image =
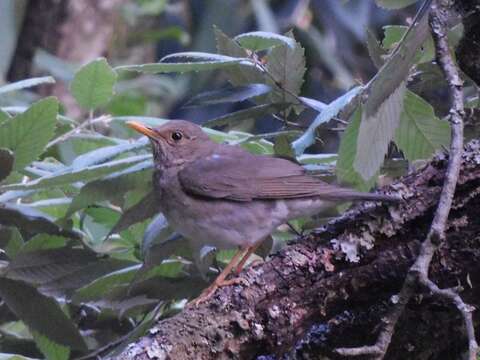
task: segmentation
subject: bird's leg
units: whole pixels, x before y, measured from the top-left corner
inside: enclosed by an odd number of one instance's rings
[[[228,276],[235,265],[244,252],[244,249],[239,249],[235,254],[227,265],[210,286],[203,291],[197,298],[191,301],[191,305],[192,304],[196,306],[210,298],[215,292],[219,287],[230,285],[236,282],[237,279],[227,280],[224,279]]]
[[[242,258],[237,265],[235,269],[234,274],[238,276],[242,270],[246,262],[249,258],[256,250],[259,246],[260,246],[261,242],[258,242],[258,243],[254,245],[247,248],[247,250]]]

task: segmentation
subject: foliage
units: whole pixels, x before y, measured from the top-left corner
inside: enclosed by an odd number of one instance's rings
[[[291,32],[282,35],[263,31],[247,32],[231,38],[216,27],[210,35],[215,37],[217,53],[191,51],[171,54],[154,63],[112,66],[102,57],[80,67],[73,75],[69,88],[78,105],[89,112],[78,119],[68,117],[56,98],[48,97],[31,102],[26,107],[10,106],[8,94],[22,93],[31,87],[56,81],[50,76],[28,79],[0,87],[0,240],[4,255],[0,275],[0,296],[13,314],[13,321],[1,325],[4,332],[15,324],[17,337],[36,346],[49,359],[63,359],[84,355],[128,335],[130,341],[159,316],[167,316],[183,306],[184,300],[197,294],[204,285],[197,269],[206,277],[215,276],[214,257],[220,262],[231,255],[227,251],[214,255],[211,248],[197,249],[171,230],[155,203],[151,178],[153,166],[147,139],[143,137],[132,142],[133,134],[124,122],[134,119],[150,125],[159,125],[168,120],[143,116],[143,106],[125,89],[137,80],[153,74],[190,72],[189,76],[201,79],[199,72],[216,71],[227,79],[231,85],[192,96],[185,100],[186,107],[222,106],[234,103],[227,112],[210,117],[204,124],[204,130],[215,141],[241,146],[255,153],[291,157],[322,176],[331,177],[335,171],[339,182],[368,192],[385,171],[384,160],[424,160],[448,146],[450,140],[449,125],[426,99],[413,90],[412,76],[424,76],[421,66],[431,65],[433,59],[426,26],[426,13],[423,7],[411,27],[387,26],[382,43],[370,32],[367,39],[369,52],[379,70],[369,83],[352,87],[326,103],[301,95],[307,67],[304,48]],[[346,124],[337,153],[317,154],[318,139],[325,127],[337,121]],[[267,114],[273,114],[277,127],[268,133],[252,134],[252,124],[260,125]],[[414,4],[414,0],[376,0],[379,6],[395,9]],[[140,13],[162,12],[164,2],[150,1],[136,7]],[[278,248],[291,233],[285,231],[274,235],[269,248]],[[304,129],[299,119],[306,113],[315,113],[315,119]],[[180,79],[162,78],[163,95]],[[106,332],[101,322],[120,324],[118,329]]]

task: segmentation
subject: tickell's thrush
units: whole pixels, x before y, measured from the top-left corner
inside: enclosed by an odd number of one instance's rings
[[[304,167],[286,159],[251,154],[240,147],[215,143],[195,124],[186,121],[174,120],[154,129],[136,122],[128,122],[129,126],[148,137],[151,141],[154,159],[154,186],[161,210],[170,224],[177,232],[190,239],[201,244],[214,246],[218,249],[233,248],[237,247],[239,250],[211,286],[206,289],[194,303],[198,304],[212,295],[218,287],[236,282],[225,279],[236,265],[235,272],[239,273],[247,260],[261,242],[279,226],[291,219],[313,215],[344,201],[398,201],[396,197],[381,194],[363,193],[331,185],[305,173]]]

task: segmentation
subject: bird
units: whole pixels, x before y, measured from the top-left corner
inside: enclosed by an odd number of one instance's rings
[[[197,244],[213,246],[219,250],[237,248],[235,255],[212,283],[192,303],[197,306],[212,296],[219,287],[243,281],[238,276],[247,261],[257,248],[276,228],[292,219],[315,215],[346,201],[377,201],[396,202],[400,199],[394,195],[361,192],[327,183],[307,173],[305,169],[296,162],[280,157],[253,154],[239,146],[213,142],[200,126],[186,120],[171,120],[155,128],[135,121],[126,122],[128,126],[149,138],[152,147],[154,167],[153,176],[154,191],[161,211],[175,231]],[[233,270],[237,277],[226,279]]]

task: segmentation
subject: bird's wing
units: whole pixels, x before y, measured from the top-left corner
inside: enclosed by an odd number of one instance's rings
[[[197,160],[189,164],[179,172],[179,180],[186,192],[196,195],[212,198],[222,198],[237,201],[250,201],[254,199],[289,199],[316,196],[333,200],[338,198],[339,193],[346,192],[355,193],[354,191],[330,185],[314,177],[305,174],[304,170],[300,165],[285,159],[266,156],[256,156],[242,151],[237,157],[233,154],[213,154],[209,157]]]

